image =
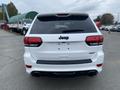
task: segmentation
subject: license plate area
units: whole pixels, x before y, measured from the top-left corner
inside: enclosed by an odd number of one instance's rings
[[[52,74],[57,75],[75,75],[75,72],[55,72]]]
[[[57,43],[58,49],[59,51],[68,50],[72,49],[70,47],[71,43],[69,42],[59,42]]]

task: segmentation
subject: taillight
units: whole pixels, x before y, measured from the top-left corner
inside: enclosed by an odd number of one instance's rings
[[[86,38],[86,42],[89,46],[93,46],[102,45],[103,43],[103,39],[104,39],[102,35],[95,35],[93,36],[89,36]]]
[[[42,39],[39,37],[25,37],[24,40],[24,45],[28,47],[39,47],[42,43]]]

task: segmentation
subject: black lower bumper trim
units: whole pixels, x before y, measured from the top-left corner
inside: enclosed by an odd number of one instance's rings
[[[71,71],[67,72],[54,72],[40,71],[33,71],[32,74],[36,73],[40,75],[41,76],[68,76],[66,77],[71,76],[75,76],[73,75],[77,76],[84,75],[90,75],[99,73],[95,70],[88,70],[86,71],[73,71],[69,72]]]
[[[35,63],[40,64],[49,64],[58,65],[71,64],[81,64],[92,63],[92,60],[90,59],[85,59],[83,60],[57,60],[59,61],[55,60],[57,61],[53,60],[55,61],[51,60],[37,60],[37,62]]]

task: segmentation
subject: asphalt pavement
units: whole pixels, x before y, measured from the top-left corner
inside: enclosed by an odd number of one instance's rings
[[[107,33],[109,32],[103,31],[103,33],[105,37],[104,43],[105,61],[103,71],[95,77],[91,77],[85,76],[76,77],[72,78],[73,77],[66,78],[62,78],[44,77],[37,77],[39,78],[32,77],[25,72],[24,64],[23,59],[24,50],[23,41],[23,36],[19,35],[19,34],[7,32],[2,30],[0,30],[0,90],[120,90],[120,33],[114,32],[113,32],[110,34]]]

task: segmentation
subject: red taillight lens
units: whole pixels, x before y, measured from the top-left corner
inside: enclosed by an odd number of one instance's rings
[[[102,45],[103,43],[103,39],[104,39],[102,35],[96,35],[94,36],[89,36],[86,38],[86,42],[89,46],[93,46]]]
[[[37,47],[41,45],[42,43],[42,39],[38,37],[25,37],[24,40],[24,45],[28,47]]]

